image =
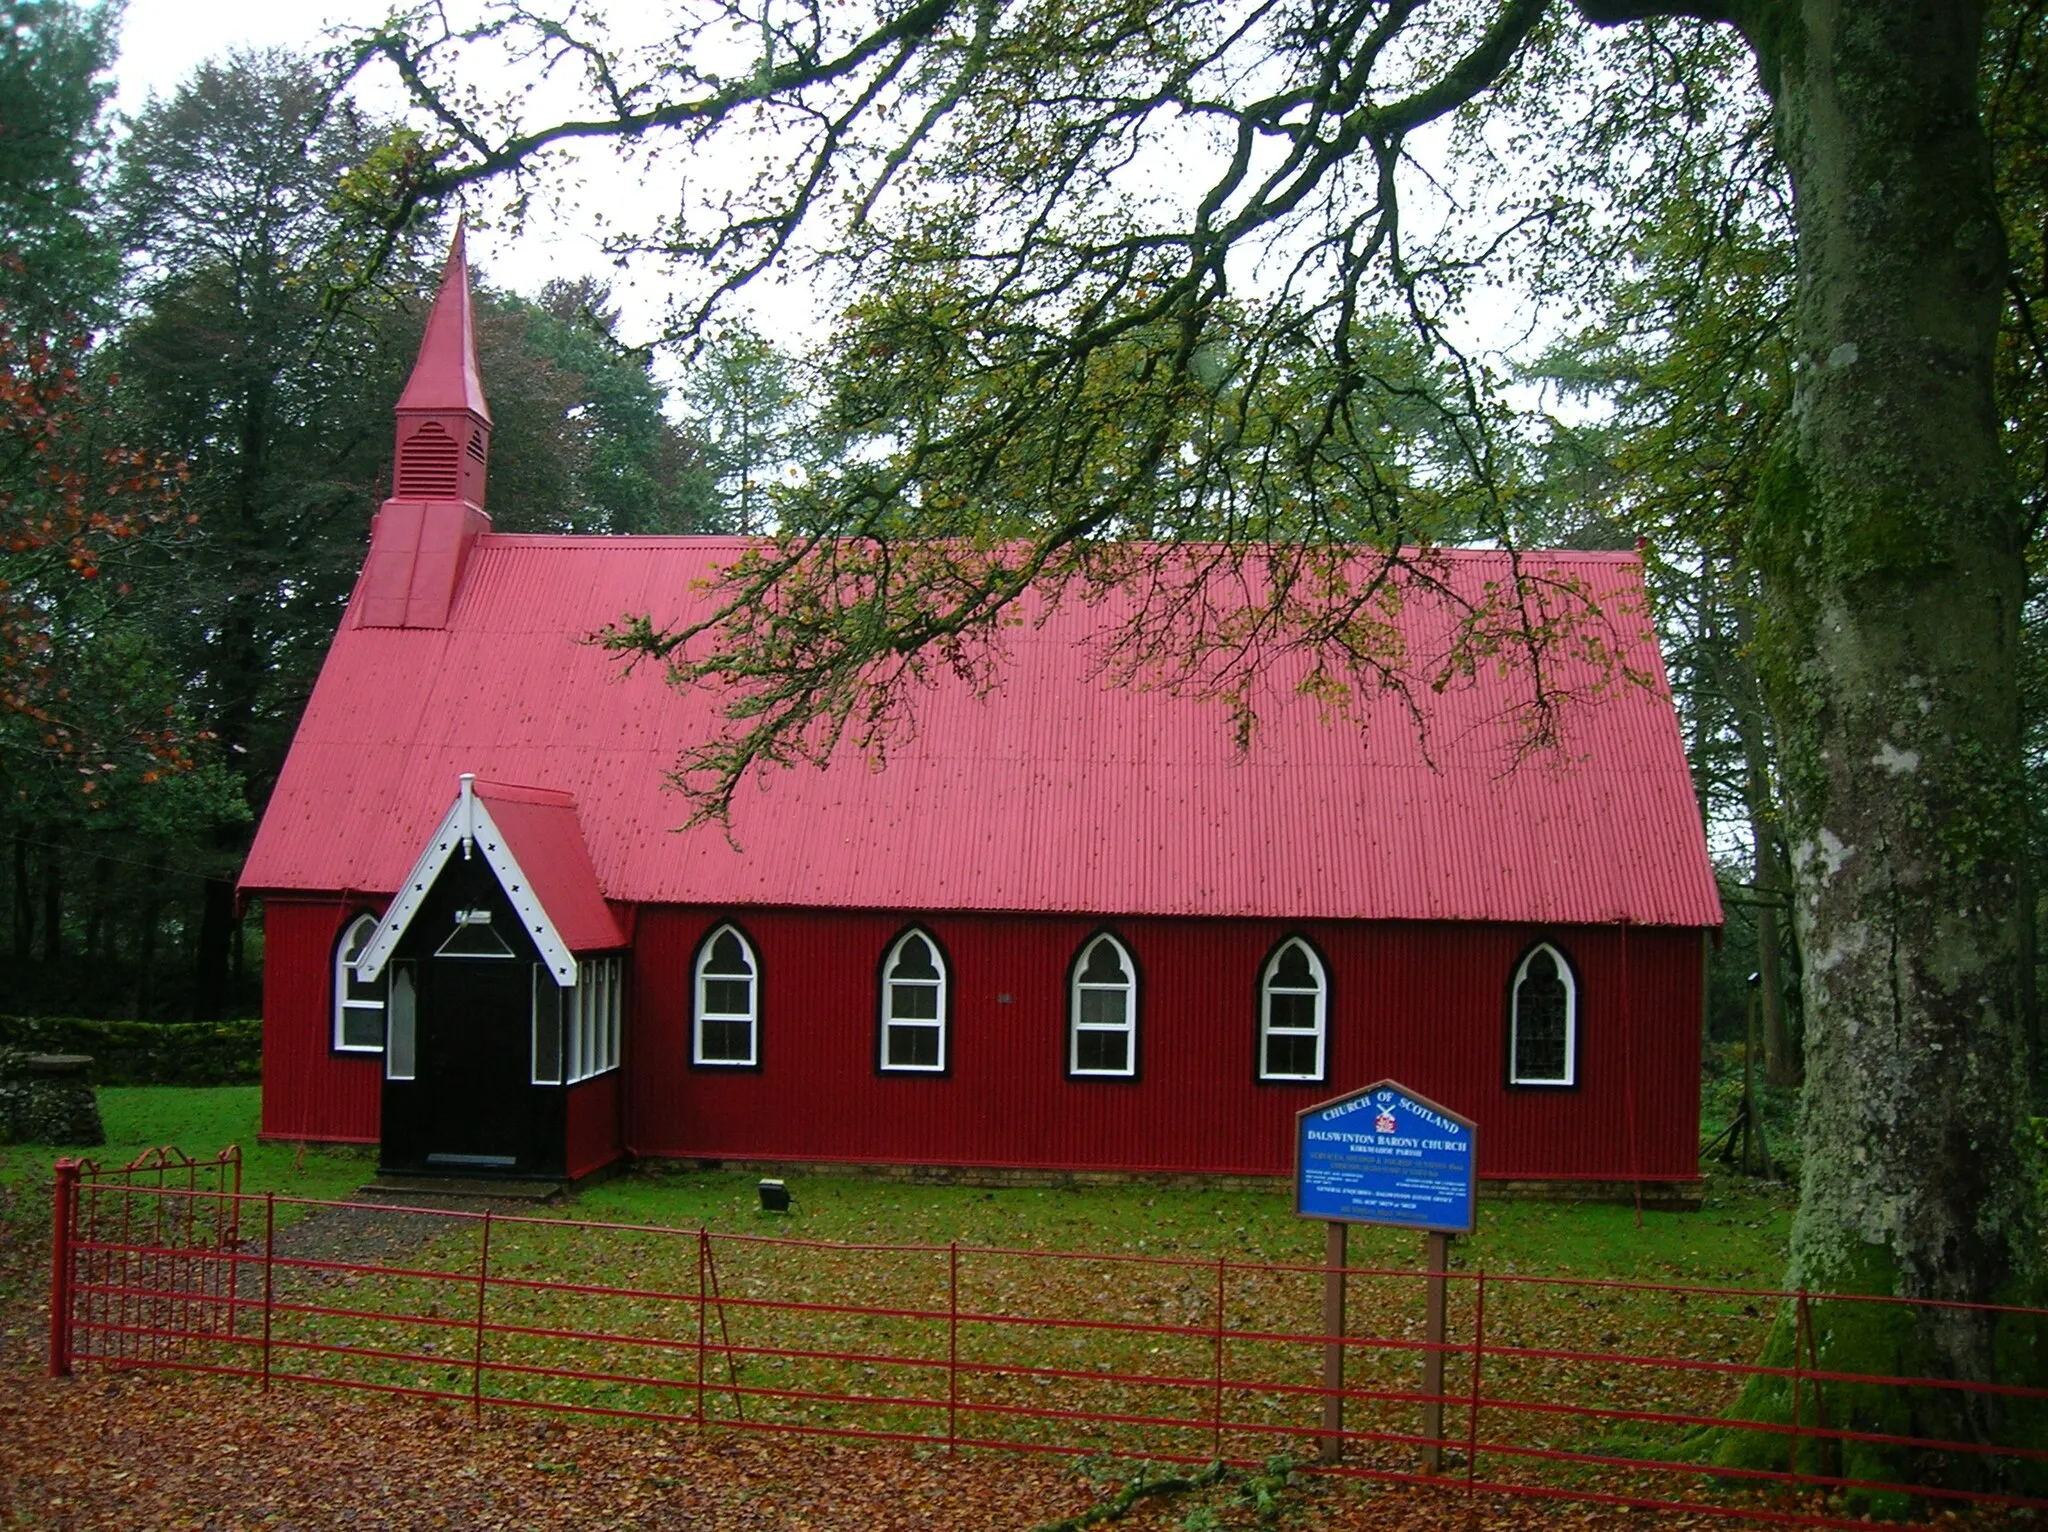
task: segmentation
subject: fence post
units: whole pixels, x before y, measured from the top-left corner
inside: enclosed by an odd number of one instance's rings
[[[266,1393],[270,1391],[272,1370],[272,1321],[274,1306],[274,1192],[265,1192],[265,1232],[263,1266],[262,1325],[262,1375],[261,1390]]]
[[[1322,1435],[1319,1445],[1320,1462],[1331,1466],[1342,1460],[1345,1308],[1346,1223],[1331,1221],[1327,1223],[1323,1305],[1325,1344],[1322,1377]]]
[[[1475,1287],[1475,1308],[1470,1391],[1468,1407],[1467,1474],[1468,1485],[1476,1478],[1478,1422],[1481,1401],[1481,1381],[1485,1327],[1485,1275],[1483,1265],[1477,1268]]]
[[[472,1406],[473,1424],[481,1424],[481,1374],[484,1346],[484,1334],[492,1213],[487,1209],[484,1214],[481,1234],[473,1363]]]
[[[54,1167],[49,1372],[52,1377],[69,1377],[72,1372],[71,1339],[75,1222],[80,1169],[79,1161],[59,1158]]]
[[[239,1149],[230,1145],[218,1158],[223,1162],[217,1167],[216,1186],[224,1195],[221,1200],[222,1216],[216,1227],[217,1247],[226,1253],[228,1332],[231,1338],[240,1339],[240,1275],[242,1267],[240,1231],[241,1191]],[[233,1182],[230,1188],[227,1158],[232,1151]]]
[[[706,1424],[705,1377],[708,1315],[706,1305],[708,1232],[700,1225],[698,1247],[697,1280],[697,1304],[698,1330],[696,1352],[696,1379],[697,1395],[696,1424],[700,1429]]]
[[[1788,1473],[1796,1481],[1799,1476],[1799,1447],[1804,1428],[1802,1411],[1803,1349],[1808,1323],[1806,1291],[1802,1285],[1796,1296],[1795,1311],[1795,1328],[1792,1346],[1793,1364],[1791,1420],[1792,1430],[1788,1443]]]
[[[181,1262],[178,1288],[184,1296],[179,1304],[178,1346],[183,1349],[200,1330],[204,1313],[202,1276],[207,1261],[198,1252],[198,1161],[188,1159],[186,1195],[183,1199],[182,1242],[188,1253]]]
[[[1218,1256],[1215,1296],[1215,1325],[1212,1344],[1212,1459],[1219,1462],[1223,1459],[1221,1445],[1224,1335],[1225,1325],[1225,1257]]]
[[[958,1378],[957,1341],[959,1312],[958,1289],[958,1244],[956,1239],[949,1244],[949,1278],[948,1435],[947,1442],[949,1455],[956,1451],[957,1434]]]
[[[1433,1475],[1441,1471],[1444,1445],[1443,1420],[1447,1301],[1446,1280],[1450,1234],[1432,1230],[1425,1235],[1426,1267],[1425,1329],[1422,1390],[1425,1397],[1422,1413],[1422,1434],[1427,1439],[1422,1456],[1423,1472]]]
[[[708,1241],[708,1231],[704,1231],[705,1266],[710,1280],[710,1299],[716,1305],[720,1321],[722,1346],[727,1364],[728,1384],[734,1401],[736,1418],[740,1423],[745,1424],[744,1395],[737,1382],[737,1374],[727,1316],[718,1277],[715,1254]]]

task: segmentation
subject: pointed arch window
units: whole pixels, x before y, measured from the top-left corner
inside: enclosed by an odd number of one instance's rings
[[[934,938],[915,928],[903,934],[886,953],[882,970],[880,1069],[891,1072],[903,1071],[941,1073],[947,1069],[948,983],[945,959]]]
[[[384,1050],[389,976],[381,975],[376,981],[359,978],[355,965],[366,949],[379,923],[376,916],[365,913],[348,923],[336,945],[334,965],[333,1047],[338,1051],[378,1053]]]
[[[1514,973],[1510,996],[1509,1083],[1522,1086],[1572,1086],[1575,1082],[1578,995],[1575,973],[1562,952],[1548,943],[1539,943],[1526,954]]]
[[[1262,971],[1259,987],[1259,1076],[1262,1080],[1315,1082],[1325,1079],[1329,983],[1323,962],[1309,943],[1297,937],[1285,940],[1272,952]]]
[[[746,938],[733,924],[718,926],[699,947],[694,972],[693,1064],[728,1067],[752,1067],[759,1063],[759,1023],[760,973],[758,959]]]
[[[1115,936],[1103,932],[1084,944],[1073,965],[1070,982],[1068,1071],[1071,1076],[1134,1077],[1137,1059],[1137,969],[1128,951]]]

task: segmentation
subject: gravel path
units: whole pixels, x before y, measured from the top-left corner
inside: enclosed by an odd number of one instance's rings
[[[312,1207],[277,1230],[274,1252],[283,1259],[386,1265],[402,1264],[420,1254],[435,1241],[454,1236],[475,1220],[436,1216],[444,1213],[537,1215],[545,1205],[526,1200],[439,1197],[410,1195],[403,1206],[365,1205],[366,1201],[346,1205]],[[260,1228],[253,1231],[260,1246]]]

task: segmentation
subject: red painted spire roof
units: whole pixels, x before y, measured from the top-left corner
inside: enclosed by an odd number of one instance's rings
[[[472,304],[465,246],[465,224],[459,222],[448,253],[441,283],[425,329],[415,366],[396,407],[400,413],[467,410],[488,424],[491,418],[480,379],[475,346]]]

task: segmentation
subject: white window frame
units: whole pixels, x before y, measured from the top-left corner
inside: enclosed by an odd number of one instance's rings
[[[1258,1078],[1265,1081],[1292,1082],[1318,1082],[1326,1079],[1329,985],[1328,971],[1314,945],[1300,936],[1284,938],[1270,953],[1262,971],[1259,986]],[[1312,993],[1294,986],[1281,986],[1276,982],[1281,962],[1291,949],[1299,949],[1307,960],[1316,984],[1313,1027],[1276,1026],[1273,1021],[1273,996]],[[1315,1046],[1315,1070],[1311,1073],[1280,1073],[1269,1069],[1269,1040],[1276,1036],[1287,1038],[1313,1037]]]
[[[759,957],[745,933],[729,922],[718,926],[701,941],[693,968],[692,1064],[710,1068],[750,1068],[759,1066],[761,968]],[[729,934],[738,942],[747,968],[747,1009],[741,1013],[712,1012],[706,995],[707,965],[720,938]],[[704,1026],[706,1022],[746,1022],[747,1049],[745,1058],[706,1058],[704,1051]],[[733,975],[719,975],[720,979],[730,981]]]
[[[390,999],[387,1028],[388,1048],[385,1057],[385,1079],[395,1081],[411,1081],[417,1077],[417,984],[416,963],[400,960],[386,964]]]
[[[563,1083],[572,1085],[619,1068],[621,1057],[623,971],[621,958],[614,956],[578,960],[577,982],[564,998]]]
[[[1527,1087],[1568,1088],[1576,1084],[1578,990],[1575,969],[1560,948],[1544,940],[1532,946],[1517,965],[1510,986],[1510,1020],[1508,1042],[1508,1077],[1510,1085]],[[1552,958],[1565,991],[1563,1069],[1562,1077],[1524,1076],[1519,1070],[1520,1005],[1522,990],[1530,965],[1538,955],[1546,953]]]
[[[371,1055],[384,1053],[385,1044],[383,1040],[388,1019],[388,978],[380,974],[379,980],[363,981],[377,985],[379,998],[373,1000],[354,998],[349,995],[349,981],[354,976],[355,961],[367,947],[378,925],[377,916],[363,912],[344,927],[334,950],[332,1029],[332,1045],[335,1051]],[[351,1011],[359,1013],[375,1012],[377,1016],[379,1041],[374,1044],[352,1043],[346,1040],[346,1020]]]
[[[944,1074],[949,1066],[949,1001],[950,971],[945,952],[935,937],[919,926],[902,932],[887,950],[881,967],[878,1066],[883,1073]],[[937,1062],[933,1064],[891,1064],[889,1045],[891,1033],[895,1027],[937,1031]],[[936,983],[919,979],[896,979],[891,977],[904,947],[913,939],[921,939],[930,950],[938,978]],[[936,990],[936,1020],[894,1018],[892,1001],[897,986]]]
[[[1069,988],[1068,1075],[1083,1078],[1133,1078],[1137,1074],[1138,970],[1130,951],[1113,933],[1097,932],[1084,942],[1071,965]],[[1125,1035],[1125,1066],[1119,1069],[1083,1068],[1079,1061],[1081,1033],[1085,1032],[1115,1032]],[[1123,1022],[1115,1024],[1091,1023],[1082,1021],[1082,998],[1085,991],[1121,993],[1124,997]],[[1106,942],[1115,953],[1126,978],[1122,984],[1084,983],[1082,976],[1096,947]]]
[[[545,964],[536,963],[531,968],[532,1000],[532,1018],[530,1082],[537,1085],[558,1085],[563,1083],[565,1039],[563,1023],[563,993]]]

